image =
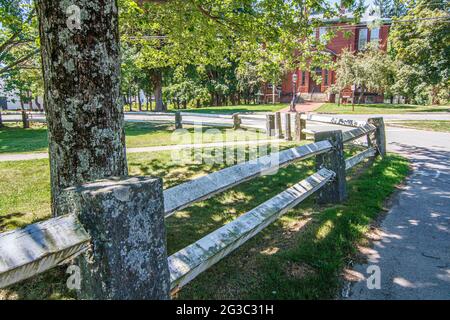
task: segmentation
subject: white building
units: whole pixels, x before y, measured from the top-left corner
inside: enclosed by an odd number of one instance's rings
[[[0,78],[0,109],[3,110],[17,110],[21,109],[20,99],[18,95],[14,93],[4,91],[4,80]],[[36,103],[33,98],[32,105],[33,110],[38,110],[38,107]],[[43,101],[42,97],[38,97],[38,101],[41,105],[42,106],[43,105]],[[28,110],[30,105],[31,104],[27,103],[24,106],[26,110]]]

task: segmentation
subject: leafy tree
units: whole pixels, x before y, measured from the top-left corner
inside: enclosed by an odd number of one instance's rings
[[[406,14],[407,12],[407,5],[405,0],[375,0],[374,5],[380,9],[381,17],[384,18],[400,17]]]
[[[170,85],[163,77],[179,66],[193,65],[204,69],[209,80],[208,89],[214,97],[215,104],[221,104],[240,95],[235,74],[230,77],[228,71],[232,68],[244,68],[250,65],[255,65],[265,82],[278,83],[285,69],[303,66],[312,61],[319,64],[328,59],[327,55],[323,53],[325,46],[317,41],[314,29],[321,24],[320,20],[310,20],[310,12],[321,11],[329,16],[338,11],[325,1],[321,0],[308,1],[298,0],[289,1],[279,0],[238,0],[222,1],[188,0],[147,1],[141,8],[129,0],[121,0],[122,41],[128,46],[136,48],[138,55],[134,61],[137,67],[151,78],[157,104],[157,110],[166,110],[161,98],[163,84]]]
[[[394,80],[395,75],[393,62],[391,58],[387,53],[380,49],[377,43],[370,43],[365,50],[355,54],[349,51],[344,51],[339,57],[335,66],[337,80],[335,84],[332,88],[335,92],[340,93],[348,87],[353,86],[359,89],[360,93],[358,97],[359,104],[363,95],[367,92],[383,94],[390,93]],[[353,107],[357,97],[353,97]]]
[[[28,0],[0,0],[0,77],[4,77],[15,70],[27,64],[32,59],[37,57],[39,50],[37,44],[37,24],[33,2]]]
[[[450,92],[450,77],[449,73],[450,59],[450,25],[448,21],[448,3],[443,1],[419,0],[401,20],[394,20],[390,36],[390,51],[397,61],[398,75],[397,92],[412,100],[423,101],[423,95],[428,93],[433,103],[438,103],[442,96],[441,92]]]

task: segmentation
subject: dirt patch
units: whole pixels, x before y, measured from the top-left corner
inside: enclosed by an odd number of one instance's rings
[[[294,278],[297,279],[302,279],[309,276],[314,275],[315,271],[312,267],[305,263],[289,263],[285,271],[288,277]]]

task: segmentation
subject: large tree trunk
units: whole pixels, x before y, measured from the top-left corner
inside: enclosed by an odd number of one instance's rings
[[[165,106],[163,102],[162,91],[162,70],[158,69],[154,69],[152,72],[152,77],[151,77],[154,90],[155,102],[155,111],[158,112],[163,112],[167,111],[167,107]]]
[[[0,127],[1,129],[3,127],[2,116],[2,112],[1,111],[2,111],[0,107]]]
[[[71,3],[60,0],[37,0],[37,12],[39,17],[42,60],[45,88],[46,113],[48,125],[52,201],[52,210],[54,215],[63,214],[59,200],[62,189],[83,183],[113,176],[127,176],[123,106],[120,94],[120,62],[117,0],[79,0],[75,3],[81,8],[81,28],[71,31],[67,25],[66,5]]]

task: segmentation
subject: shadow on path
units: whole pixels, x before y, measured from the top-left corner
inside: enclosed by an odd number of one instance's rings
[[[393,143],[393,148],[410,158],[414,169],[412,174],[408,179],[404,188],[393,200],[393,204],[386,218],[381,224],[377,239],[373,242],[373,248],[361,248],[361,252],[367,260],[366,264],[355,266],[353,273],[359,280],[350,290],[350,299],[362,300],[371,299],[450,299],[450,151],[438,150]],[[378,266],[381,271],[381,289],[368,289],[366,278],[370,277],[367,271],[368,266]]]

